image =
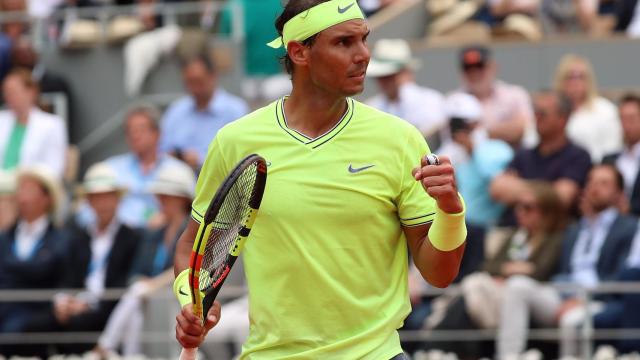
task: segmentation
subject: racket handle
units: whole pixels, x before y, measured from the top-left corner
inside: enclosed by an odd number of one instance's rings
[[[196,360],[196,359],[198,348],[183,348],[179,357],[179,360]]]

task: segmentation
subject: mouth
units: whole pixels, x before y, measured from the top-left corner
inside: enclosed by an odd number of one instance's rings
[[[366,70],[362,70],[362,71],[357,72],[349,76],[351,78],[358,80],[364,80],[366,74]]]

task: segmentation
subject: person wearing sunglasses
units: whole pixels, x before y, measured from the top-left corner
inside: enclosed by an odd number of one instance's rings
[[[459,57],[462,83],[462,87],[456,91],[469,93],[478,98],[482,104],[484,114],[482,125],[487,128],[491,138],[503,140],[515,147],[519,147],[525,137],[525,130],[533,125],[533,112],[529,95],[521,86],[509,84],[497,78],[498,65],[492,56],[490,49],[482,46],[472,46],[463,48],[460,52]],[[531,143],[526,139],[526,144]]]

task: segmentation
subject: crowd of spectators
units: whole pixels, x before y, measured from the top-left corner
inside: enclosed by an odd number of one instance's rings
[[[634,307],[640,294],[597,294],[589,304],[579,298],[575,288],[596,289],[602,282],[639,281],[640,234],[636,208],[640,161],[636,153],[640,126],[640,98],[632,93],[626,95],[616,104],[598,94],[595,74],[587,58],[567,54],[559,61],[554,81],[548,89],[530,94],[521,87],[498,80],[495,61],[489,48],[478,46],[465,47],[460,52],[461,87],[445,95],[441,104],[432,102],[438,95],[435,90],[405,91],[412,88],[423,89],[410,81],[410,61],[389,61],[379,50],[396,40],[382,40],[374,46],[371,76],[377,80],[380,94],[369,102],[372,106],[400,114],[420,114],[427,104],[433,104],[435,114],[445,113],[445,120],[435,129],[443,143],[436,152],[450,157],[455,168],[460,192],[466,200],[468,235],[465,256],[458,279],[461,290],[438,297],[421,296],[424,285],[409,271],[410,297],[415,310],[406,321],[406,329],[492,329],[496,331],[495,347],[469,347],[441,343],[407,344],[409,349],[450,347],[457,353],[473,357],[497,355],[499,359],[516,359],[527,350],[527,330],[530,326],[559,329],[558,355],[568,358],[580,356],[577,337],[588,316],[596,328],[632,328],[640,324],[640,314]],[[639,348],[638,340],[610,341],[623,352]],[[421,122],[406,118],[420,129]],[[430,115],[426,114],[418,119],[427,122]]]
[[[559,353],[565,356],[579,356],[576,334],[588,316],[597,328],[640,328],[639,294],[602,294],[587,304],[578,299],[571,285],[591,289],[606,281],[640,281],[640,124],[640,96],[630,93],[619,99],[607,99],[599,94],[595,73],[587,58],[569,54],[561,59],[549,90],[534,93],[499,79],[498,66],[489,48],[477,45],[462,48],[457,59],[461,77],[460,87],[446,94],[417,82],[413,73],[420,67],[404,39],[383,39],[373,44],[368,76],[374,78],[379,91],[365,103],[400,117],[419,128],[435,153],[449,156],[456,170],[459,189],[466,201],[468,234],[466,253],[457,281],[463,291],[436,297],[423,294],[427,286],[412,268],[409,272],[410,299],[415,310],[406,321],[406,329],[491,329],[497,332],[495,347],[474,349],[476,356],[497,354],[502,359],[515,359],[528,348],[527,331],[530,326],[560,328]],[[76,191],[72,191],[75,181],[66,177],[69,130],[75,120],[50,114],[40,95],[47,92],[64,93],[69,101],[73,94],[64,80],[41,64],[31,42],[25,38],[25,23],[5,23],[0,38],[0,72],[4,110],[0,110],[0,289],[84,289],[79,293],[60,292],[47,302],[0,302],[0,333],[104,331],[97,344],[0,345],[0,354],[46,356],[54,352],[79,353],[93,349],[103,355],[119,351],[128,355],[140,353],[144,297],[170,281],[175,244],[187,221],[196,178],[210,142],[221,127],[251,111],[247,102],[219,87],[217,68],[206,53],[184,59],[181,70],[186,94],[163,111],[150,104],[136,104],[127,109],[122,122],[128,151],[90,165]],[[574,1],[561,8],[558,2],[497,0],[478,10],[476,16],[492,24],[518,13],[538,19],[557,30],[588,29],[599,9],[616,13],[613,5]],[[247,300],[244,296],[228,307],[216,335],[240,344],[247,331]],[[56,7],[98,5],[107,1],[51,1],[33,7],[46,14]],[[119,302],[100,299],[106,289],[129,287]],[[638,340],[610,340],[622,353],[640,348]],[[0,0],[2,10],[25,10],[26,1]],[[361,1],[372,14],[393,1]],[[141,14],[146,30],[161,25],[158,19]],[[445,346],[440,343],[404,344],[408,350]],[[640,23],[636,15],[620,20],[630,30]],[[250,70],[259,76],[274,74],[265,68]],[[626,9],[636,6],[625,1],[619,4]]]

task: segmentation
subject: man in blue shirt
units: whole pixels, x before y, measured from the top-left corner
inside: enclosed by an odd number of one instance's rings
[[[217,87],[217,78],[214,66],[211,60],[205,56],[200,56],[187,60],[182,67],[184,85],[189,95],[176,100],[167,110],[161,123],[162,135],[160,143],[161,151],[171,154],[184,161],[196,170],[200,168],[206,156],[208,147],[218,130],[228,123],[241,117],[248,113],[249,108],[245,101]]]

